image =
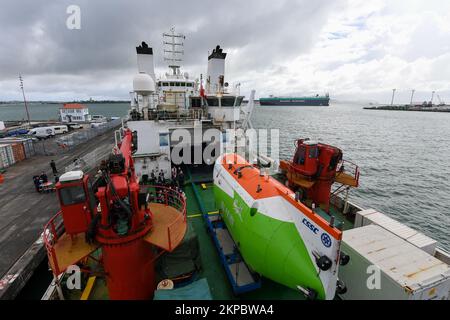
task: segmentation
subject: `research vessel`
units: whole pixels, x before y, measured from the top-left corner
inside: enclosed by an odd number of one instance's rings
[[[242,96],[225,82],[225,52],[218,45],[208,56],[208,69],[204,86],[202,76],[192,81],[170,60],[171,73],[160,79],[155,78],[153,67],[153,51],[145,42],[136,48],[139,72],[133,79],[132,101],[128,120],[115,132],[116,142],[109,158],[100,164],[96,175],[72,168],[61,176],[56,188],[61,210],[45,226],[42,238],[47,250],[49,265],[54,277],[43,299],[392,299],[448,299],[450,290],[450,256],[436,241],[374,209],[364,209],[349,200],[350,190],[359,186],[360,171],[357,165],[345,160],[339,148],[307,139],[297,139],[295,152],[291,159],[276,161],[263,154],[254,153],[248,145],[235,143],[244,136],[230,136],[227,130],[252,128],[251,120],[254,104],[254,90],[247,105],[242,105]],[[371,266],[378,268],[382,286],[376,289],[367,286]],[[196,150],[203,155],[212,145],[223,151],[195,160]],[[78,273],[81,285],[77,288],[68,285]],[[211,128],[218,134],[215,138],[205,133]],[[172,30],[171,37],[185,39]],[[190,138],[185,140],[180,130]]]

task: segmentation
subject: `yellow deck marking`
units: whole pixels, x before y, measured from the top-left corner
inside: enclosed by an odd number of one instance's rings
[[[188,218],[193,218],[202,216],[202,215],[200,212],[199,214],[195,214],[187,215]],[[218,211],[210,211],[212,212],[208,212],[208,215],[218,214],[220,212]]]
[[[201,186],[203,190],[204,188],[204,191],[207,187],[206,184],[202,183]]]
[[[90,294],[92,290],[94,283],[96,279],[96,276],[93,276],[89,277],[88,281],[84,290],[81,296],[80,300],[88,300]]]

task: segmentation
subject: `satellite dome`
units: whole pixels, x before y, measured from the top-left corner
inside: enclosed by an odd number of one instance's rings
[[[155,92],[155,83],[151,76],[143,72],[141,72],[134,77],[133,82],[133,89],[136,93],[141,94],[147,94],[153,92]]]

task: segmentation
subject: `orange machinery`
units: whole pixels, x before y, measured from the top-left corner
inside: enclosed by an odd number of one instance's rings
[[[137,136],[127,129],[118,147],[101,169],[101,176],[93,186],[88,175],[80,171],[73,171],[63,174],[56,186],[61,210],[45,227],[44,238],[51,267],[56,277],[64,271],[72,264],[76,264],[88,256],[103,265],[110,299],[150,299],[155,289],[154,264],[157,250],[155,246],[166,251],[171,251],[181,243],[186,230],[186,204],[183,196],[173,190],[162,187],[157,187],[164,198],[160,203],[150,203],[148,195],[142,191],[135,173],[132,155],[137,148]],[[95,257],[91,254],[95,251],[100,253]]]
[[[282,160],[280,163],[280,169],[285,172],[288,182],[290,188],[302,191],[302,199],[311,201],[311,202],[321,206],[325,211],[329,212],[329,206],[331,194],[331,187],[334,182],[340,183],[346,186],[357,187],[359,182],[359,168],[350,162],[343,160],[343,153],[339,148],[321,143],[313,142],[308,139],[299,139],[296,143],[296,149],[292,160]]]

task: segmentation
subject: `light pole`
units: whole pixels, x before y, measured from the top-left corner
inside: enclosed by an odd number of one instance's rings
[[[25,107],[27,115],[28,124],[29,126],[31,125],[30,122],[30,117],[28,109],[27,102],[25,96],[23,82],[22,76],[20,75],[19,74],[20,86],[21,90],[22,90],[24,102]]]
[[[393,105],[395,93],[396,91],[396,89],[392,89],[393,93],[392,94],[391,105]]]
[[[411,96],[410,105],[412,105],[414,93],[415,93],[415,89],[412,89]]]

